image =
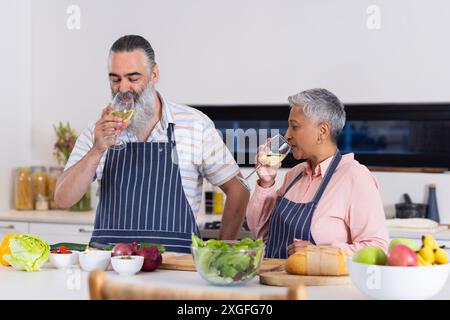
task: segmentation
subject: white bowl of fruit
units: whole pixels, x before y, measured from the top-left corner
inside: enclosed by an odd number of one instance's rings
[[[414,240],[406,239],[395,239],[391,241],[387,255],[380,247],[370,246],[363,248],[355,253],[348,263],[349,274],[355,286],[362,292],[372,298],[385,300],[392,299],[425,299],[432,298],[443,288],[447,281],[450,273],[450,266],[447,252],[439,247],[431,235],[423,235],[421,248]]]

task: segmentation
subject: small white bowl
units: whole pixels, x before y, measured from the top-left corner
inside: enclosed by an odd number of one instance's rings
[[[64,269],[69,268],[74,265],[78,263],[78,251],[72,251],[71,249],[72,253],[62,254],[54,253],[50,253],[49,259],[51,263],[55,268],[60,269]]]
[[[359,290],[368,296],[377,299],[385,300],[394,299],[412,299],[417,300],[430,298],[437,294],[443,287],[446,283],[450,272],[450,264],[427,266],[405,267],[393,266],[371,265],[353,262],[349,259],[347,260],[350,277],[352,281]]]
[[[111,251],[95,250],[90,250],[88,251],[81,252],[78,254],[79,258],[79,262],[82,270],[90,272],[96,269],[106,270],[110,263],[111,257]]]
[[[111,263],[114,270],[118,273],[122,275],[131,275],[135,274],[140,271],[143,265],[144,261],[144,257],[142,256],[115,256],[111,258]]]

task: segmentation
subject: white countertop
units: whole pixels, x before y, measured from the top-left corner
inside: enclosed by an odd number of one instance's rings
[[[397,230],[393,231],[391,230],[389,233],[391,239],[394,238],[405,238],[420,239],[424,232],[404,231]],[[432,234],[435,239],[439,241],[446,241],[450,240],[450,230],[448,229],[446,230],[440,231],[433,233]]]
[[[19,299],[68,300],[80,300],[89,299],[88,278],[88,273],[80,270],[77,266],[72,269],[64,270],[53,269],[47,262],[40,272],[27,272],[17,271],[10,267],[0,266],[0,276],[2,287],[0,294],[0,300],[11,299]],[[188,288],[194,290],[208,291],[221,290],[273,293],[284,293],[287,289],[283,287],[268,286],[259,284],[259,278],[255,277],[251,282],[239,287],[217,287],[209,284],[196,272],[164,270],[157,270],[149,273],[141,272],[133,276],[121,276],[113,271],[107,271],[108,277],[114,281],[145,284],[165,288]],[[345,300],[353,300],[368,299],[355,286],[351,285],[343,286],[325,286],[307,287],[307,299],[314,300],[326,300],[330,299]],[[450,299],[450,278],[445,287],[432,299]]]
[[[84,212],[74,212],[65,210],[33,211],[25,211],[9,210],[7,211],[0,212],[0,221],[11,221],[22,222],[43,223],[70,224],[94,225],[96,210]],[[220,215],[199,215],[198,223],[203,237],[212,238],[218,238],[219,229],[203,229],[206,222],[221,220],[222,216]],[[240,234],[240,238],[244,237],[251,236],[250,232],[242,231]]]
[[[41,271],[31,273],[18,271],[0,265],[0,276],[2,288],[0,292],[0,300],[7,299],[89,299],[88,286],[88,272],[81,271],[78,267],[68,270],[58,270],[51,267],[47,262]],[[157,286],[172,288],[178,288],[183,287],[201,290],[220,290],[224,288],[211,286],[195,272],[163,270],[147,273],[142,272],[134,276],[128,277],[120,276],[110,269],[108,276],[113,280],[137,283],[153,284]],[[0,221],[16,221],[50,223],[83,224],[92,225],[94,221],[95,211],[83,212],[55,211],[18,211],[12,210],[0,213]],[[367,299],[356,287],[352,285],[345,286],[307,287],[307,297],[312,300],[321,299]],[[244,286],[225,288],[225,290],[263,291],[269,293],[280,293],[287,289],[280,287],[273,287],[259,284],[259,278],[255,277],[251,282]],[[413,232],[402,232],[396,231],[390,233],[391,238],[400,237],[420,238],[421,233]],[[438,299],[450,299],[450,278],[443,290],[433,298]],[[433,234],[437,240],[450,240],[450,229]]]
[[[49,223],[74,224],[80,224],[93,225],[95,217],[95,211],[78,212],[74,212],[65,210],[58,210],[40,211],[36,210],[32,211],[24,211],[11,210],[0,212],[0,221],[13,221],[26,222]]]
[[[28,211],[9,210],[0,212],[0,221],[14,221],[27,222],[50,223],[75,224],[85,224],[94,225],[96,210],[78,212],[65,210],[50,210],[42,211],[34,210]],[[220,221],[222,217],[221,215],[199,215],[197,220],[200,226],[203,226],[205,222]]]
[[[95,217],[95,210],[84,212],[75,212],[64,210],[34,211],[25,211],[9,210],[0,212],[0,221],[14,221],[25,222],[48,223],[73,224],[78,224],[93,225]],[[390,230],[390,238],[396,238],[400,237],[420,239],[423,233],[424,232],[403,230]],[[221,220],[221,216],[215,215],[199,215],[198,222],[201,229],[203,228],[205,222]],[[436,232],[432,234],[437,240],[450,241],[450,229]],[[205,230],[203,229],[201,234],[206,233],[202,236],[209,237],[217,237],[218,230]],[[250,232],[242,232],[242,236],[250,236]]]

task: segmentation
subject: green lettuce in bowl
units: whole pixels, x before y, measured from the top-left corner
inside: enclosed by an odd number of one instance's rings
[[[3,257],[14,269],[22,271],[39,271],[41,266],[46,262],[49,257],[50,251],[50,247],[48,243],[35,236],[20,234],[22,235],[16,235],[11,238],[9,243],[9,247],[11,251],[11,254],[5,254]]]
[[[200,238],[193,234],[191,250],[194,258],[196,269],[203,278],[212,284],[217,285],[235,285],[244,283],[252,279],[257,273],[264,254],[265,247],[262,239],[254,240],[247,238],[237,241],[227,241],[211,239],[204,242]]]

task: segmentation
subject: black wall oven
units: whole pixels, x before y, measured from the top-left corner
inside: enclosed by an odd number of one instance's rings
[[[400,104],[346,104],[347,122],[338,143],[341,153],[354,153],[356,159],[367,166],[388,167],[411,167],[450,168],[450,103],[404,103]],[[290,109],[288,105],[211,105],[209,106],[194,106],[212,119],[216,126],[229,145],[230,133],[236,133],[231,137],[234,141],[232,151],[240,166],[247,167],[254,167],[255,147],[249,141],[249,137],[242,133],[253,131],[260,132],[267,131],[269,136],[277,132],[285,133],[287,129],[287,121]],[[292,167],[299,163],[290,154],[283,162],[283,167]],[[265,134],[257,136],[257,145],[265,142]]]

